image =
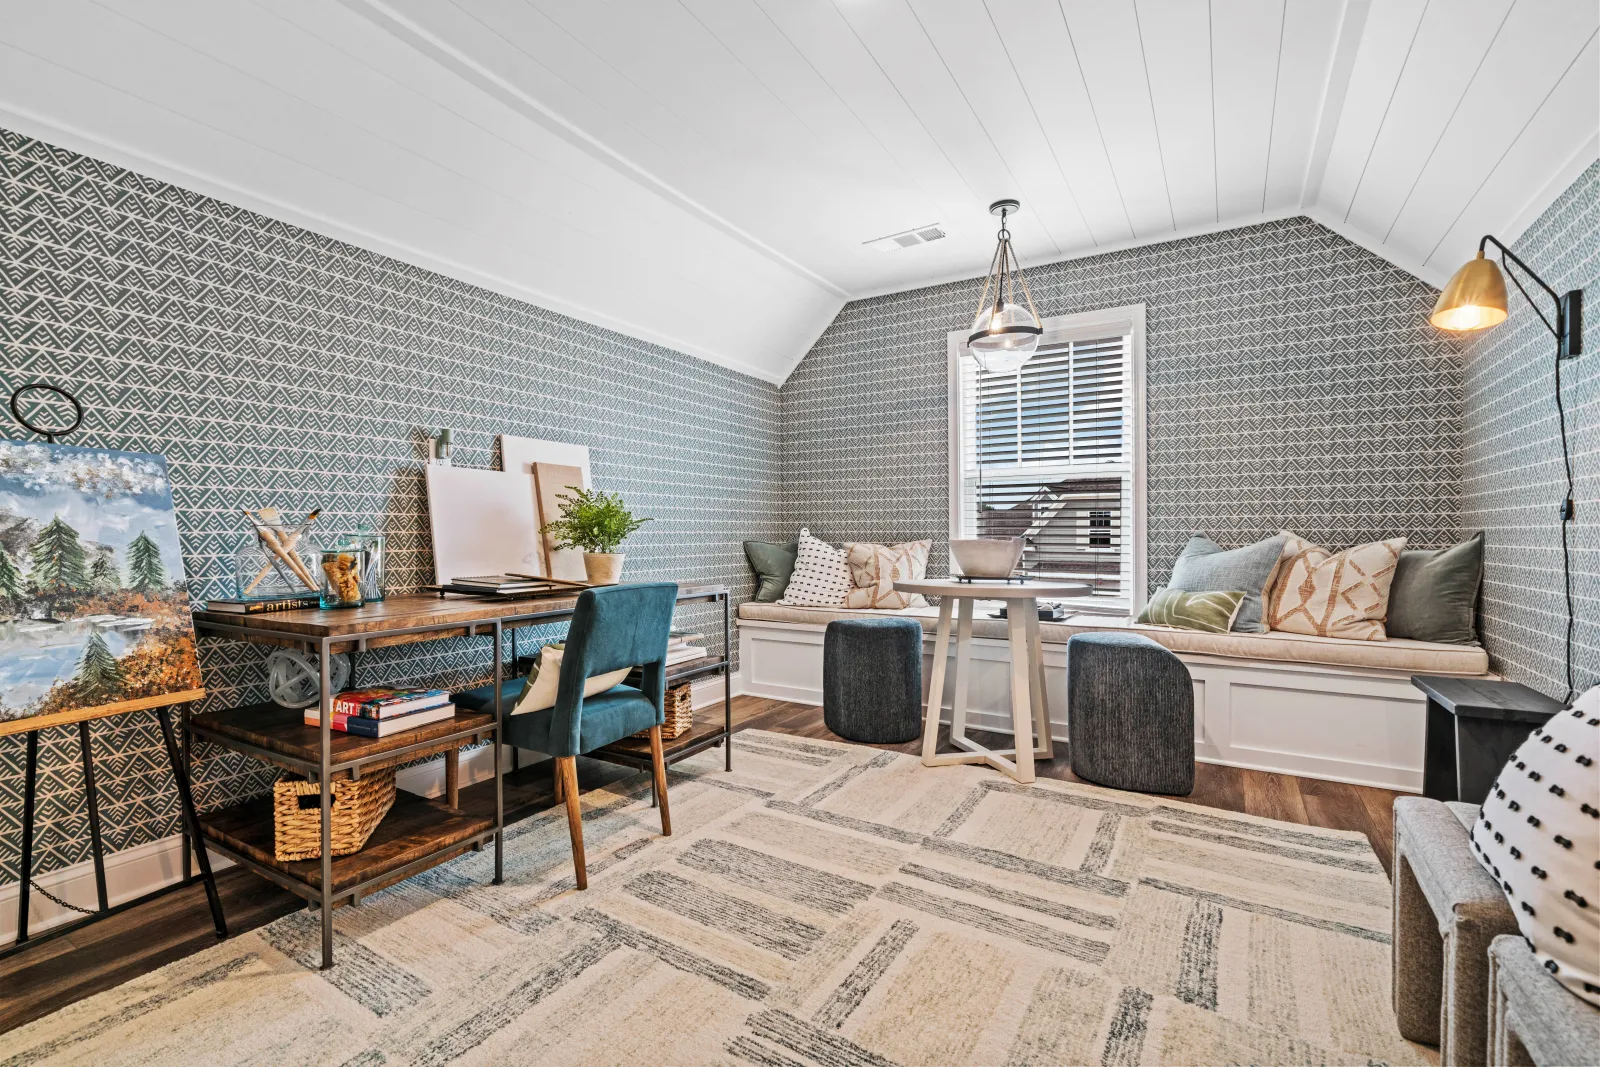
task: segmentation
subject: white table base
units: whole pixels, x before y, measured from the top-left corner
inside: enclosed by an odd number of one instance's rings
[[[1036,598],[1009,597],[1007,607],[1011,674],[1010,687],[1015,742],[1013,748],[989,749],[966,736],[966,718],[970,677],[973,606],[976,597],[942,593],[923,734],[922,763],[929,767],[973,763],[985,763],[1025,784],[1035,781],[1034,760],[1053,758]],[[959,603],[955,656],[955,670],[950,741],[963,752],[937,754],[953,606]],[[1036,733],[1039,743],[1032,745]]]

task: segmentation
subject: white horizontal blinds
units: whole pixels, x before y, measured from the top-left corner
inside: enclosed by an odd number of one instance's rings
[[[979,371],[971,358],[961,358],[962,476],[961,533],[965,536],[1022,536],[1026,543],[1022,566],[1032,573],[1088,579],[1101,597],[1127,598],[1131,579],[1131,543],[1123,528],[1131,510],[1130,380],[1127,336],[1045,342],[1019,373],[995,375]]]
[[[1096,592],[1116,596],[1124,591],[1123,478],[1065,478],[1048,482],[984,482],[977,492],[976,535],[982,537],[1022,536],[1026,542],[1022,567],[1032,573],[1076,576],[1091,581]]]

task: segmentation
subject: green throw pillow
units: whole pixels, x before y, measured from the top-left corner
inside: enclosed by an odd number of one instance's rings
[[[1484,533],[1480,531],[1463,543],[1444,549],[1406,549],[1400,554],[1391,585],[1386,628],[1389,637],[1471,645],[1479,643],[1475,625],[1475,608],[1483,576],[1484,556]]]
[[[798,542],[780,543],[770,543],[746,540],[743,544],[748,563],[757,578],[757,588],[752,600],[758,602],[776,602],[784,596],[796,563]]]
[[[1171,588],[1164,588],[1157,591],[1141,612],[1137,623],[1174,627],[1212,633],[1225,633],[1229,631],[1247,595],[1244,591],[1210,592],[1188,592]]]

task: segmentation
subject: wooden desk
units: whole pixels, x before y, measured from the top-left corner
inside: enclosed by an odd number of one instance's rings
[[[1481,804],[1488,795],[1489,787],[1511,755],[1532,731],[1564,708],[1558,701],[1518,683],[1477,678],[1419,675],[1411,677],[1412,684],[1427,696],[1423,794],[1432,799]]]
[[[317,655],[321,681],[322,725],[308,728],[301,712],[264,704],[185,717],[184,728],[193,736],[303,774],[322,784],[322,858],[313,861],[279,862],[272,855],[272,805],[251,800],[199,819],[207,846],[322,908],[322,968],[332,966],[332,910],[493,839],[495,850],[495,885],[503,878],[504,805],[502,775],[504,636],[519,628],[571,618],[577,596],[511,598],[473,597],[448,594],[402,594],[356,609],[281,611],[253,615],[200,611],[193,616],[198,635],[305,649]],[[345,653],[355,656],[370,649],[464,636],[491,636],[495,707],[375,740],[331,731],[330,656]],[[403,820],[391,813],[360,854],[336,858],[331,855],[331,780],[442,752],[447,755],[447,801],[408,801]],[[722,604],[724,655],[714,662],[698,661],[668,671],[668,683],[720,671],[724,679],[724,722],[718,727],[699,727],[670,743],[667,760],[681,759],[712,745],[722,744],[731,770],[731,621],[728,590],[722,586],[684,585],[679,590],[678,603],[715,602]],[[494,819],[469,817],[456,808],[455,755],[460,746],[480,741],[493,742],[496,803]],[[648,747],[626,739],[587,755],[627,765],[649,765]]]

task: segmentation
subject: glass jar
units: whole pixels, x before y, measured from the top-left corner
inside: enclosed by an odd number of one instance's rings
[[[363,579],[366,556],[364,548],[358,540],[351,538],[342,541],[335,547],[325,549],[320,553],[321,587],[321,607],[325,609],[359,607],[363,605]]]
[[[386,537],[373,531],[370,525],[364,524],[358,527],[355,539],[362,547],[364,555],[363,573],[361,581],[363,599],[368,603],[382,601],[385,596]]]
[[[317,574],[321,551],[318,542],[296,522],[263,526],[244,535],[235,550],[233,564],[234,596],[247,600],[275,600],[298,596],[320,595],[321,581]]]

